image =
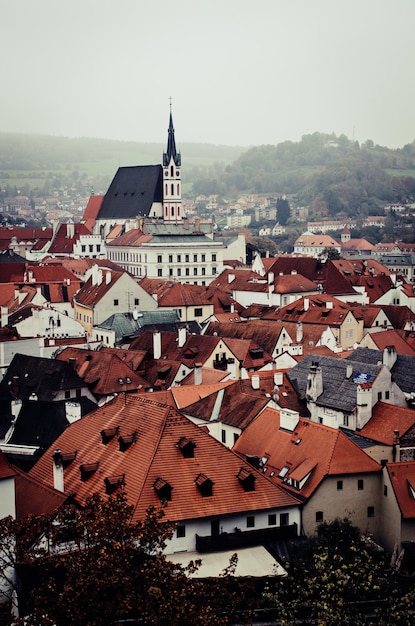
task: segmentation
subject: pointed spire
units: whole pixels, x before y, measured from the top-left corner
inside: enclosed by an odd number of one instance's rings
[[[181,157],[180,152],[177,152],[176,147],[172,114],[172,100],[170,96],[170,115],[168,133],[167,151],[163,154],[163,165],[168,166],[172,158],[176,166],[181,166]]]

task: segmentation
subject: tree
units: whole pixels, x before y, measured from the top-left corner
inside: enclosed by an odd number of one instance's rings
[[[341,254],[340,253],[336,248],[332,247],[325,247],[322,252],[320,256],[327,258],[327,260],[337,260],[341,258]]]
[[[274,241],[268,237],[252,237],[251,242],[259,251],[261,256],[265,256],[268,252],[273,257],[278,251],[277,247]]]
[[[324,523],[319,526],[317,535],[301,544],[287,569],[289,576],[284,579],[279,579],[273,587],[269,587],[264,597],[267,604],[278,609],[278,620],[281,625],[294,624],[298,619],[323,626],[377,624],[382,626],[409,623],[408,617],[415,614],[412,602],[415,596],[413,582],[410,589],[402,585],[400,580],[390,567],[390,558],[386,553],[376,551],[369,540],[362,536],[357,528],[352,526],[348,519],[338,520],[328,523]]]
[[[276,202],[277,214],[277,219],[280,225],[286,225],[288,220],[290,216],[290,207],[287,198],[278,197]]]
[[[230,576],[235,568],[237,557],[233,558],[219,583],[204,586],[203,582],[188,577],[198,566],[198,562],[191,562],[185,567],[171,563],[162,552],[176,525],[164,520],[164,509],[149,508],[143,521],[132,522],[133,509],[127,502],[126,494],[122,492],[107,499],[96,495],[91,497],[82,509],[67,504],[56,516],[42,516],[21,522],[8,518],[2,520],[0,553],[9,555],[7,561],[0,562],[0,574],[3,582],[8,575],[10,586],[19,591],[19,607],[26,626],[109,626],[123,620],[149,625],[206,626],[212,624],[228,624],[233,610],[241,604],[241,590],[235,588],[236,580]],[[18,573],[17,585],[10,576],[12,564]]]

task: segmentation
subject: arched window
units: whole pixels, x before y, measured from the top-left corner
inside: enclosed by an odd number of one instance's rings
[[[174,185],[172,182],[171,187],[171,194],[173,197],[174,193]]]
[[[170,177],[172,177],[173,179],[174,173],[174,169],[172,165],[170,168]]]
[[[168,185],[166,182],[165,187],[165,193],[167,197],[168,194]]]
[[[177,194],[179,197],[180,193],[180,184],[177,184]]]
[[[174,216],[175,210],[174,206],[172,206],[171,211],[172,218]]]

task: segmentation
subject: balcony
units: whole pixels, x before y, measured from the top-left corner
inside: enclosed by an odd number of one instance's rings
[[[298,535],[298,528],[296,523],[291,525],[269,528],[259,530],[241,531],[230,533],[225,532],[218,535],[204,536],[203,537],[196,534],[196,550],[201,553],[226,550],[232,550],[247,547],[267,544],[272,542],[295,539]]]

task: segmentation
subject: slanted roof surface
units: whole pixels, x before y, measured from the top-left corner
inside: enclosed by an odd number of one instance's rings
[[[163,200],[162,177],[162,169],[161,165],[150,165],[146,166],[138,166],[120,167],[117,171],[105,195],[96,219],[116,218],[125,219],[148,215],[154,202],[161,203]]]
[[[134,519],[141,519],[149,506],[160,506],[160,501],[154,486],[160,479],[171,486],[171,499],[166,506],[166,518],[173,521],[202,518],[248,511],[259,511],[277,507],[298,506],[298,499],[274,485],[230,450],[171,407],[155,402],[146,396],[127,396],[126,401],[119,397],[68,427],[32,469],[30,475],[52,486],[53,482],[52,456],[54,449],[59,448],[63,453],[76,451],[76,459],[64,469],[65,493],[73,493],[76,500],[82,504],[95,492],[106,498],[105,478],[123,475],[128,502],[134,507]],[[203,472],[213,483],[213,492],[211,497],[203,497],[195,483],[196,477]],[[242,467],[256,476],[254,491],[245,491],[237,477]],[[194,458],[185,458],[177,444],[183,436],[194,443]],[[87,480],[81,481],[80,465],[85,463],[98,463],[98,469]],[[124,451],[120,450],[119,437],[126,437],[135,434],[135,440]],[[101,430],[117,428],[117,436],[104,443]]]

